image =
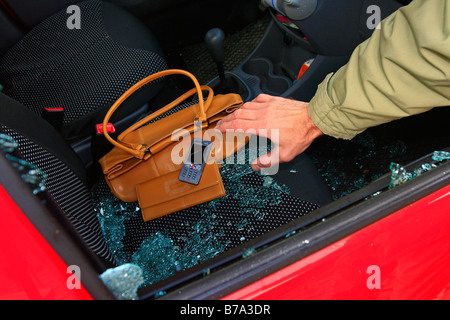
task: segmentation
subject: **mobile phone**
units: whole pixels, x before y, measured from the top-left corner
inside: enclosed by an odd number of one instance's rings
[[[208,159],[212,146],[212,142],[210,141],[194,138],[192,142],[188,153],[186,157],[182,168],[179,176],[179,180],[185,182],[196,185],[198,185],[203,172],[204,167]]]

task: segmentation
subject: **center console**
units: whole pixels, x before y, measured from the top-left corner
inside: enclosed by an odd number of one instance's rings
[[[314,10],[301,20],[290,20],[280,11],[270,7],[271,21],[264,36],[254,51],[236,68],[226,75],[240,82],[239,91],[245,102],[251,100],[261,93],[292,98],[304,101],[308,101],[313,97],[318,86],[328,74],[337,70],[347,62],[352,52],[357,45],[369,37],[373,30],[369,30],[366,21],[371,14],[367,9],[373,1],[363,0],[314,0]],[[380,9],[380,20],[398,9],[401,5],[396,0],[380,0],[376,2]],[[220,81],[217,77],[208,84],[213,87],[217,86]],[[301,4],[308,1],[300,0],[296,2]],[[312,11],[310,5],[307,10]]]

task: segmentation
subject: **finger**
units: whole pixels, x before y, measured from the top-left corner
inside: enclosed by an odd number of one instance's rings
[[[261,109],[267,107],[267,103],[263,102],[259,102],[249,101],[251,102],[246,102],[239,110],[245,109],[248,110],[256,110]]]
[[[267,129],[267,121],[263,120],[260,121],[256,120],[244,120],[239,119],[231,121],[225,121],[221,120],[214,129],[223,133],[230,132],[243,132],[247,134],[260,136],[265,137],[270,139],[271,131]]]
[[[266,154],[262,155],[258,158],[252,163],[252,169],[255,171],[260,171],[262,167],[263,168],[269,168],[279,163],[278,151],[278,147],[275,148],[275,149],[270,152]]]
[[[246,131],[254,128],[257,121],[247,120],[241,120],[241,119],[226,121],[225,118],[218,122],[218,123],[215,129],[220,131],[224,133],[228,130],[236,131],[239,130]]]
[[[238,119],[247,120],[254,120],[258,118],[258,112],[254,110],[242,109],[242,108],[235,111],[221,120],[226,121],[230,121]]]
[[[269,102],[275,99],[275,97],[267,94],[259,94],[256,98],[251,101],[258,103],[262,103]]]
[[[260,109],[265,108],[272,102],[277,98],[275,97],[270,95],[264,94],[259,94],[254,100],[244,103],[241,109]]]

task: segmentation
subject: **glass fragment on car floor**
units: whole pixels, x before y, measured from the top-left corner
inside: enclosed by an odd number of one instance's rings
[[[384,174],[388,172],[390,162],[403,157],[407,152],[407,148],[404,142],[398,139],[385,143],[381,143],[378,136],[369,131],[357,135],[353,140],[338,140],[328,137],[324,137],[317,145],[313,145],[308,151],[308,153],[318,169],[319,172],[329,187],[334,201],[351,193],[364,187]]]
[[[251,170],[250,162],[258,154],[248,148],[240,156],[246,158],[244,163],[238,156],[235,163],[224,163],[220,169],[227,196],[196,206],[195,211],[177,213],[166,216],[147,223],[142,222],[140,210],[136,203],[124,203],[109,194],[94,199],[94,205],[105,238],[119,265],[130,263],[137,265],[143,269],[144,287],[167,278],[180,271],[188,269],[220,254],[234,246],[247,241],[267,231],[269,227],[277,227],[298,216],[292,209],[283,207],[290,202],[290,189],[269,176],[264,176]],[[313,204],[306,204],[303,215],[319,207]],[[292,203],[297,207],[302,204],[299,199]],[[274,219],[274,211],[280,216]]]
[[[144,281],[142,269],[138,266],[133,264],[124,264],[118,267],[108,269],[100,275],[100,278],[113,295],[119,300],[137,300],[138,296],[137,291]]]

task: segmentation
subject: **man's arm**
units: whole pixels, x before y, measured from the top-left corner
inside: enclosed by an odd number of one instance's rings
[[[397,119],[429,110],[434,107],[450,105],[450,0],[414,0],[411,4],[400,9],[381,23],[381,28],[376,30],[371,37],[356,48],[348,63],[334,74],[329,74],[319,87],[310,103],[263,95],[246,104],[238,111],[222,120],[216,128],[224,133],[228,129],[241,130],[279,129],[279,162],[288,161],[304,151],[319,136],[323,133],[337,138],[350,139],[368,128]],[[257,159],[253,165],[254,170],[270,166],[265,156]]]
[[[328,75],[309,104],[308,110],[313,122],[326,134],[337,138],[350,139],[368,128],[397,119],[427,111],[434,107],[450,105],[450,0],[431,1],[427,0],[414,0],[410,5],[403,7],[382,22],[380,29],[375,30],[372,36],[356,48],[347,64],[333,75]]]

